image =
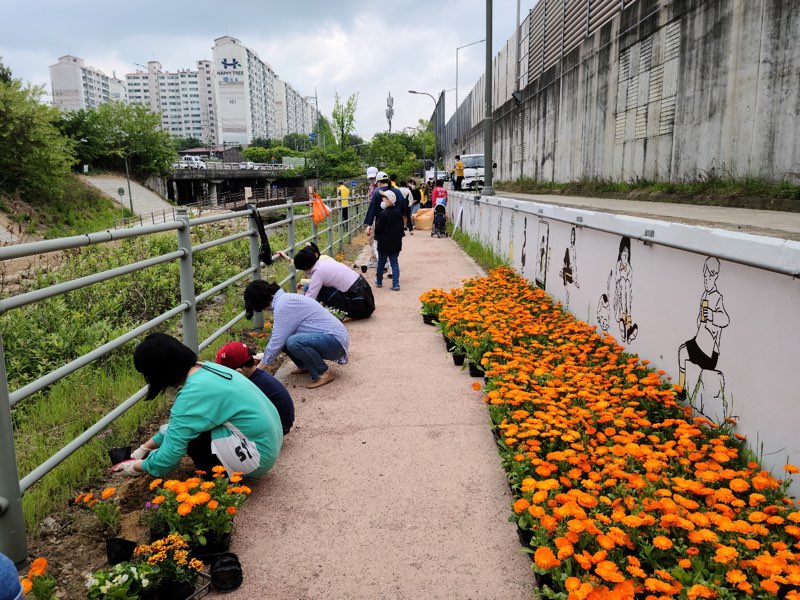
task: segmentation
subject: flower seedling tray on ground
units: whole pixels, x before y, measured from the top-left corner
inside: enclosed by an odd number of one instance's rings
[[[199,577],[196,587],[196,591],[185,600],[197,600],[206,596],[209,594],[211,585],[211,576],[202,571],[198,573]]]

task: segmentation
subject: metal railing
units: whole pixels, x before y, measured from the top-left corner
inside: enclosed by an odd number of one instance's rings
[[[9,390],[3,341],[0,334],[0,482],[0,551],[16,562],[24,560],[27,554],[26,534],[21,499],[26,491],[145,396],[147,385],[140,389],[25,476],[19,480],[12,422],[12,408],[23,400],[176,316],[181,315],[183,342],[197,353],[206,348],[245,316],[244,310],[201,342],[198,338],[197,305],[245,278],[261,279],[261,263],[258,257],[260,244],[254,213],[264,214],[275,211],[286,211],[286,217],[264,227],[268,230],[287,229],[288,246],[283,251],[292,256],[309,241],[315,241],[322,251],[331,255],[341,252],[361,226],[367,202],[363,197],[351,198],[347,219],[342,219],[343,214],[335,199],[325,199],[332,211],[320,228],[312,221],[312,235],[296,241],[296,223],[311,218],[311,213],[297,214],[296,208],[309,206],[310,202],[288,202],[277,206],[191,218],[186,208],[177,208],[175,220],[58,239],[41,241],[0,248],[0,260],[10,259],[171,231],[177,233],[178,247],[176,251],[6,298],[0,300],[0,314],[27,305],[143,269],[177,260],[179,264],[181,302],[173,308],[14,391]],[[194,253],[245,238],[249,238],[250,267],[196,296],[192,260]],[[249,219],[245,231],[193,246],[191,240],[192,227],[242,218]],[[297,281],[294,266],[289,266],[289,273],[279,284],[291,283],[291,290],[295,289]],[[255,328],[263,328],[263,314],[256,313],[253,320]]]

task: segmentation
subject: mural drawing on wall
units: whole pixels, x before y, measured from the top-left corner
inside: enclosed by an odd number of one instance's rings
[[[719,356],[722,330],[730,324],[730,318],[725,309],[723,295],[717,290],[717,281],[720,270],[720,263],[717,258],[708,257],[703,264],[703,276],[704,290],[701,295],[696,320],[697,330],[695,336],[681,345],[678,352],[679,374],[678,384],[683,389],[681,396],[690,400],[694,408],[705,416],[718,422],[723,421],[727,417],[724,402],[724,374],[716,368]],[[699,367],[699,373],[696,378],[692,378],[693,383],[687,387],[687,362]]]
[[[548,260],[549,224],[547,221],[539,221],[537,240],[538,240],[538,245],[536,259],[536,270],[535,281],[536,285],[542,289],[546,289],[546,279]]]
[[[613,325],[617,325],[622,343],[628,343],[634,340],[638,333],[638,324],[633,322],[632,311],[632,288],[631,247],[630,238],[626,236],[621,238],[618,252],[617,263],[609,274],[606,293],[602,294],[598,303],[597,314],[598,326],[604,331],[609,331]]]
[[[580,287],[578,279],[576,252],[576,228],[572,226],[570,237],[570,244],[565,251],[563,265],[560,275],[565,288],[565,309],[569,310],[570,300],[570,286],[574,285],[577,290]]]
[[[526,257],[527,237],[527,218],[525,216],[523,226],[523,241],[521,251],[521,267],[522,275],[525,276]]]

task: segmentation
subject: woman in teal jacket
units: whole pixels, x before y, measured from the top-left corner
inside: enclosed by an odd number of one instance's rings
[[[167,388],[177,388],[177,394],[170,412],[169,422],[158,433],[132,453],[132,458],[114,466],[112,470],[133,475],[145,472],[161,478],[176,468],[185,453],[192,459],[197,468],[210,473],[213,467],[221,464],[229,473],[240,472],[252,476],[261,476],[274,465],[282,445],[283,437],[280,417],[274,406],[256,386],[240,373],[215,363],[199,362],[195,353],[176,339],[166,334],[155,333],[146,337],[134,350],[134,365],[149,384],[147,399],[152,399]]]

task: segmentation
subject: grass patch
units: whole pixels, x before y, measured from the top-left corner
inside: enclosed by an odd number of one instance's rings
[[[602,178],[583,179],[570,182],[552,182],[523,177],[514,181],[496,183],[496,189],[500,191],[523,193],[570,195],[592,197],[607,197],[658,202],[669,202],[689,204],[800,212],[800,185],[785,181],[774,182],[752,177],[737,178],[712,172],[704,172],[694,179],[681,182],[673,182],[639,179],[620,181]]]
[[[509,266],[508,260],[498,254],[491,248],[483,243],[477,238],[470,235],[460,228],[454,232],[452,226],[448,220],[447,226],[449,235],[453,238],[453,240],[487,272],[499,266]]]

